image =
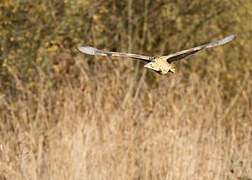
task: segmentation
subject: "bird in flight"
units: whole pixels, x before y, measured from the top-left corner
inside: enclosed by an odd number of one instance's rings
[[[204,49],[211,48],[217,46],[222,45],[234,39],[236,35],[230,35],[216,42],[205,44],[200,46],[185,50],[165,56],[148,56],[135,54],[118,52],[113,52],[96,49],[96,48],[88,46],[82,47],[77,47],[78,50],[83,53],[91,55],[111,56],[131,58],[141,60],[147,62],[144,67],[151,69],[158,73],[163,75],[168,73],[169,72],[173,73],[175,72],[175,68],[172,63],[172,62],[180,60],[189,56],[197,53]]]

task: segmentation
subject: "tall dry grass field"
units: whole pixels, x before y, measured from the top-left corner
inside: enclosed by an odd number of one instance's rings
[[[16,95],[2,94],[0,98],[0,179],[115,179],[214,179],[248,179],[252,177],[252,146],[251,141],[252,123],[251,119],[252,115],[251,101],[252,85],[251,74],[246,70],[243,79],[225,84],[221,80],[222,76],[228,73],[225,67],[217,68],[214,61],[209,62],[207,71],[204,76],[196,71],[181,67],[176,74],[172,75],[156,77],[153,84],[153,73],[140,68],[139,71],[144,71],[140,77],[136,75],[132,65],[126,65],[120,61],[116,64],[112,63],[96,62],[94,72],[89,71],[87,61],[83,56],[77,56],[73,69],[78,75],[63,74],[55,86],[49,86],[45,73],[37,66],[37,86],[36,91],[19,78],[18,72],[13,72],[17,90]],[[227,88],[233,89],[233,93],[227,93]],[[238,76],[240,72],[233,72],[233,76]]]

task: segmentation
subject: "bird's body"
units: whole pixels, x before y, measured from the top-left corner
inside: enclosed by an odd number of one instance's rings
[[[105,51],[101,50],[88,46],[82,47],[78,47],[78,50],[83,53],[91,55],[112,56],[121,57],[125,57],[142,60],[143,61],[148,62],[144,67],[151,69],[161,74],[166,74],[169,72],[173,73],[175,72],[175,68],[172,64],[173,61],[177,61],[194,54],[204,49],[211,48],[217,46],[222,45],[234,39],[236,35],[231,35],[229,36],[216,42],[207,44],[193,48],[186,50],[181,51],[176,53],[165,56],[149,56],[134,54],[129,53],[113,52]]]
[[[155,57],[151,62],[147,63],[144,67],[151,69],[163,75],[168,73],[169,72],[173,73],[175,72],[175,68],[174,67],[171,63],[167,62],[166,58],[159,57]]]

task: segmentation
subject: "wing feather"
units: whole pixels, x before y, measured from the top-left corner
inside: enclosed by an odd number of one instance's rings
[[[171,54],[167,56],[160,56],[163,58],[167,59],[167,62],[172,63],[170,62],[177,61],[186,57],[194,54],[204,49],[211,48],[217,46],[222,45],[234,39],[235,37],[235,35],[231,35],[226,37],[225,38],[220,40],[216,42],[210,43],[196,47],[186,50],[181,51],[173,54]]]
[[[98,55],[105,56],[109,56],[124,57],[137,59],[145,61],[151,61],[153,58],[154,57],[141,55],[128,53],[114,52],[106,51],[97,49],[93,47],[87,46],[84,47],[77,47],[78,50],[83,53],[91,55]]]

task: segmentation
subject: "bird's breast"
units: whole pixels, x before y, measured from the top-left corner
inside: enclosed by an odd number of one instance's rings
[[[161,59],[159,58],[155,60],[154,66],[156,66],[156,67],[161,69],[169,67],[169,63],[164,59]]]

